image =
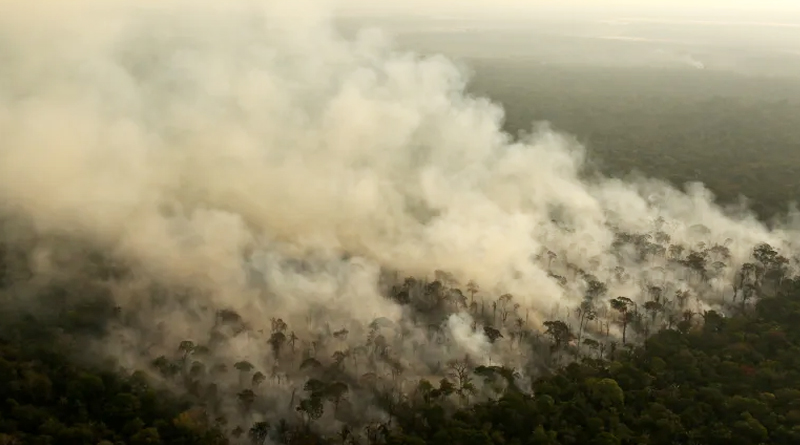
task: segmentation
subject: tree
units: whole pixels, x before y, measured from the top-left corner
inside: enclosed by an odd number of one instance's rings
[[[746,309],[748,301],[752,298],[756,296],[757,290],[757,286],[754,284],[748,283],[744,285],[742,290],[741,307],[742,312]]]
[[[305,359],[301,364],[299,368],[300,369],[302,370],[307,369],[314,370],[318,370],[322,368],[322,364],[319,361],[312,357]]]
[[[620,317],[619,322],[622,326],[623,331],[622,334],[623,335],[622,339],[623,345],[626,344],[626,339],[627,327],[633,318],[629,308],[633,305],[633,301],[626,297],[618,297],[610,301],[612,308],[620,313]]]
[[[494,343],[498,338],[503,338],[503,336],[500,331],[494,328],[489,326],[485,326],[484,329],[484,335],[486,336],[490,343]]]
[[[607,292],[608,289],[605,283],[599,281],[596,278],[592,277],[588,282],[586,290],[584,294],[584,300],[587,301],[592,302],[603,297]]]
[[[162,355],[155,359],[152,364],[159,372],[163,376],[167,378],[171,378],[177,376],[181,371],[181,366],[177,363],[171,361]]]
[[[702,280],[706,280],[706,268],[707,256],[704,252],[692,251],[687,257],[684,263],[689,269],[694,271],[700,276]]]
[[[248,361],[243,360],[235,363],[233,367],[240,372],[240,385],[243,386],[246,379],[248,373],[254,369],[254,366]]]
[[[513,298],[512,294],[507,293],[502,295],[498,298],[496,308],[498,304],[501,311],[501,319],[503,323],[505,323],[509,314],[509,310],[508,306]]]
[[[599,342],[593,339],[588,338],[583,340],[583,344],[589,347],[591,350],[596,351],[598,350],[600,346]],[[599,358],[602,359],[602,351],[601,354]]]
[[[282,347],[285,343],[287,339],[286,335],[281,331],[277,331],[272,333],[269,339],[269,343],[272,349],[274,355],[276,359],[280,357],[280,352]]]
[[[255,393],[250,389],[244,389],[237,394],[237,397],[242,407],[245,412],[250,412],[252,406],[256,399]]]
[[[319,379],[311,378],[305,383],[304,388],[305,391],[309,392],[311,397],[323,398],[325,396],[325,392],[328,386],[326,383]]]
[[[758,271],[759,267],[753,263],[744,263],[737,274],[738,282],[734,286],[734,292],[733,301],[735,301],[740,292],[744,290],[748,285],[755,286],[758,281]]]
[[[675,297],[678,302],[679,308],[681,310],[685,309],[687,300],[688,300],[691,295],[691,293],[687,290],[679,290],[675,292]]]
[[[596,313],[593,307],[592,299],[586,298],[581,304],[578,309],[579,319],[579,326],[577,338],[578,344],[580,344],[582,337],[583,331],[585,326],[587,322],[596,319]]]
[[[243,323],[243,319],[239,314],[232,310],[228,309],[218,310],[216,320],[218,324],[239,324]]]
[[[766,243],[762,243],[753,248],[753,256],[764,268],[768,270],[774,265],[778,255],[777,251],[773,247]]]
[[[464,309],[468,308],[468,302],[466,297],[460,289],[451,289],[452,296],[452,300],[456,302],[457,307]]]
[[[568,325],[562,321],[558,320],[553,321],[547,321],[543,323],[546,328],[545,334],[550,336],[553,340],[555,344],[553,350],[557,351],[561,350],[568,342],[574,339],[574,337]]]
[[[158,445],[162,443],[160,436],[156,428],[146,428],[141,430],[134,435],[130,439],[130,445]]]
[[[343,425],[340,430],[338,435],[339,439],[342,444],[347,444],[349,440],[351,443],[354,439],[353,434],[350,427],[347,425]]]
[[[239,361],[234,364],[234,368],[240,371],[240,372],[247,373],[254,369],[254,366],[248,361]]]
[[[264,443],[268,436],[269,432],[269,423],[265,421],[260,421],[253,424],[248,432],[248,436],[250,440],[253,445],[259,445]]]
[[[251,381],[253,387],[257,387],[266,380],[266,376],[261,372],[259,371],[254,374]]]
[[[610,378],[604,378],[602,379],[589,381],[589,390],[593,401],[598,404],[603,408],[621,408],[624,403],[624,392],[617,382]]]
[[[556,431],[546,431],[542,425],[538,425],[534,430],[532,434],[530,443],[533,445],[559,445],[560,443],[557,438],[558,435]]]
[[[294,331],[291,331],[289,336],[289,340],[288,341],[290,345],[292,354],[294,354],[296,341],[299,339],[296,335]]]
[[[197,379],[204,375],[206,371],[205,365],[199,361],[194,361],[191,366],[189,372],[190,377]]]
[[[195,342],[193,342],[189,340],[185,340],[180,343],[178,350],[179,349],[184,355],[184,360],[187,359],[190,354],[193,353],[196,347],[194,343]]]
[[[663,305],[656,300],[653,300],[645,302],[644,307],[645,311],[649,314],[650,319],[646,326],[647,327],[645,336],[649,336],[650,326],[654,324],[659,314],[663,309]]]
[[[685,247],[681,245],[677,244],[672,244],[668,249],[669,256],[671,261],[681,261]]]
[[[600,433],[592,439],[591,445],[618,445],[621,443],[620,439],[611,433],[606,431]]]
[[[288,325],[280,318],[273,318],[272,317],[271,322],[272,333],[283,333],[288,327]]]
[[[344,396],[348,393],[349,389],[348,385],[339,381],[337,381],[330,384],[324,389],[324,393],[326,397],[333,402],[334,406],[334,413],[338,412],[338,408],[341,401]]]
[[[470,305],[474,304],[474,299],[475,295],[479,290],[479,288],[477,284],[473,281],[469,281],[467,285],[467,290],[470,295]]]
[[[470,375],[472,372],[472,367],[469,358],[467,357],[462,360],[453,360],[448,363],[448,367],[452,375],[456,382],[455,391],[464,401],[469,401],[469,396],[475,392],[475,388]]]
[[[312,397],[301,400],[297,409],[304,417],[307,430],[312,422],[318,419],[324,414],[324,408],[321,397]]]

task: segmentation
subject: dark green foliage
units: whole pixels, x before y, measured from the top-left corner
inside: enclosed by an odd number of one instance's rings
[[[704,313],[705,323],[684,333],[674,330],[663,330],[650,337],[643,346],[615,357],[612,362],[587,359],[580,363],[573,363],[554,374],[539,378],[533,384],[533,395],[525,395],[517,391],[508,391],[498,400],[480,403],[446,418],[440,414],[429,383],[423,381],[421,404],[408,407],[398,419],[401,426],[390,434],[389,442],[399,444],[443,443],[520,444],[675,444],[744,445],[800,443],[800,341],[800,284],[799,280],[778,296],[761,300],[752,311],[726,318],[715,312]],[[486,367],[478,367],[475,372],[483,377],[491,373]],[[560,330],[555,323],[549,327],[555,333]]]
[[[88,444],[105,443],[152,444],[228,444],[221,433],[208,425],[203,414],[192,409],[190,404],[176,400],[168,394],[150,388],[139,373],[127,376],[92,367],[76,365],[73,359],[58,342],[44,341],[54,336],[32,318],[27,318],[25,329],[30,335],[39,330],[39,335],[29,337],[23,344],[7,335],[0,336],[0,444],[22,443],[29,444]],[[42,341],[30,340],[37,337]]]
[[[472,371],[473,378],[454,372],[454,381],[444,379],[436,385],[421,380],[413,395],[394,407],[392,424],[379,426],[360,436],[344,426],[341,433],[328,438],[315,435],[312,423],[321,418],[327,401],[335,408],[348,391],[347,384],[309,379],[297,410],[305,419],[304,424],[256,422],[249,426],[234,425],[229,431],[239,441],[262,443],[269,438],[280,443],[493,444],[620,444],[677,444],[744,445],[800,443],[800,332],[796,327],[800,317],[800,281],[788,282],[781,294],[761,300],[751,308],[729,318],[712,311],[703,314],[703,322],[683,331],[663,330],[654,334],[640,347],[615,353],[609,361],[587,358],[533,381],[532,394],[517,385],[519,376],[507,368],[479,366]],[[139,372],[125,377],[98,369],[79,367],[56,346],[54,334],[26,317],[25,333],[41,340],[23,346],[7,334],[0,345],[0,443],[35,443],[223,444],[228,442],[209,422],[201,409],[149,388]],[[452,412],[444,398],[458,395],[467,380],[507,383],[501,397]],[[554,344],[572,337],[559,321],[548,324]],[[249,409],[254,393],[246,388],[238,394],[245,410]],[[244,361],[234,368],[251,369]],[[455,371],[468,369],[453,362]],[[192,350],[187,342],[181,350]]]
[[[306,376],[305,384],[280,411],[268,413],[269,423],[259,418],[265,412],[266,380],[279,381],[280,373],[258,369],[264,363],[241,360],[224,363],[209,359],[214,347],[187,339],[172,347],[172,353],[154,359],[150,368],[174,385],[184,385],[185,399],[150,388],[143,372],[123,374],[84,360],[80,352],[85,339],[104,338],[108,322],[123,316],[108,295],[87,288],[82,298],[53,290],[45,297],[59,300],[32,316],[17,307],[0,313],[0,445],[15,443],[34,444],[207,444],[275,442],[285,444],[551,444],[721,444],[800,444],[800,281],[789,278],[786,259],[766,243],[755,248],[750,262],[743,264],[732,284],[734,293],[719,311],[695,313],[687,309],[688,291],[676,291],[673,301],[661,285],[648,287],[642,305],[624,296],[608,295],[608,287],[591,274],[576,269],[569,279],[583,279],[588,285],[576,315],[578,329],[559,319],[544,322],[534,343],[518,341],[534,333],[523,330],[511,293],[498,296],[495,308],[479,315],[477,305],[468,308],[474,315],[499,323],[480,327],[489,341],[510,343],[519,349],[539,346],[534,359],[550,363],[538,371],[492,366],[475,366],[474,356],[442,363],[438,380],[422,380],[399,391],[384,389],[387,377],[400,379],[405,366],[391,357],[381,328],[392,329],[392,321],[379,317],[370,324],[363,354],[391,365],[389,377],[364,368],[358,380],[341,371],[356,350],[337,351],[329,358],[302,357],[292,349],[298,338],[282,319],[274,319],[270,342],[262,345],[277,357],[283,355],[293,370]],[[727,247],[713,245],[671,252],[669,261],[683,261],[693,272],[689,279],[706,280],[714,274],[713,260],[728,258]],[[439,311],[446,302],[467,310],[467,297],[436,281],[420,286],[411,278],[403,286],[424,288],[428,311]],[[227,375],[240,381],[234,394],[239,412],[229,422],[217,408],[223,396],[217,378]],[[384,424],[358,424],[351,407],[366,400],[387,415]],[[246,331],[247,325],[235,311],[219,311],[216,328]],[[630,235],[619,240],[645,250],[652,248],[644,238]],[[607,325],[619,325],[622,345],[617,348]],[[588,331],[586,321],[605,321],[606,331],[596,326]],[[344,339],[348,330],[329,331],[333,338]],[[473,283],[465,288],[471,300],[478,289]],[[595,310],[608,302],[608,312]],[[560,369],[550,365],[569,364]]]

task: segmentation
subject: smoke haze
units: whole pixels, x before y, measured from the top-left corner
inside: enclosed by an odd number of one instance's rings
[[[183,339],[203,344],[215,322],[214,311],[228,309],[241,314],[249,335],[230,334],[225,347],[213,351],[219,361],[249,360],[259,368],[285,374],[271,389],[284,407],[304,381],[265,342],[278,317],[321,362],[372,335],[371,344],[389,343],[394,363],[410,380],[439,375],[438,365],[467,354],[481,362],[503,363],[522,369],[537,358],[506,343],[490,341],[477,326],[490,324],[463,304],[452,301],[438,318],[422,317],[383,294],[405,276],[442,277],[448,286],[465,289],[471,279],[477,286],[475,299],[488,305],[507,293],[514,297],[506,310],[517,314],[495,325],[506,335],[514,329],[540,330],[542,322],[582,302],[587,284],[569,274],[572,269],[586,271],[609,286],[609,296],[625,295],[638,302],[653,283],[676,282],[669,290],[692,289],[701,308],[716,307],[730,290],[726,285],[757,243],[766,242],[787,253],[797,237],[791,228],[769,229],[741,208],[726,214],[699,183],[682,192],[655,180],[626,181],[598,176],[585,164],[583,150],[573,139],[539,124],[519,140],[501,131],[504,110],[497,104],[465,93],[469,70],[445,59],[394,51],[390,37],[369,29],[347,40],[333,30],[334,4],[317,1],[113,1],[29,2],[1,0],[0,19],[0,209],[7,219],[26,221],[23,229],[7,224],[5,231],[31,253],[32,278],[17,283],[20,296],[82,271],[79,250],[63,250],[54,239],[79,239],[122,262],[133,272],[105,287],[130,317],[104,345],[105,351],[132,368],[173,351]],[[726,245],[733,262],[707,283],[691,278],[691,272],[659,257],[643,266],[636,253],[618,243],[619,233],[662,234],[657,246]],[[148,295],[154,283],[188,292],[155,303]],[[440,324],[442,341],[431,341],[429,324]],[[354,365],[353,376],[369,371]]]

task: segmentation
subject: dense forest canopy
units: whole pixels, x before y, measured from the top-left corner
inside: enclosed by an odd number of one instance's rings
[[[501,102],[506,112],[505,129],[512,134],[528,130],[532,122],[543,120],[576,137],[585,145],[593,165],[616,177],[634,172],[670,181],[677,188],[690,181],[701,181],[724,203],[737,203],[742,196],[747,197],[751,208],[764,220],[784,215],[800,192],[798,146],[800,142],[794,121],[800,102],[800,64],[790,50],[797,35],[792,27],[708,27],[644,22],[614,26],[611,14],[590,19],[519,19],[519,25],[496,23],[491,26],[432,19],[401,22],[385,20],[381,23],[398,33],[398,44],[411,50],[452,55],[471,71],[470,92]],[[631,40],[603,38],[619,34],[631,36]],[[344,22],[345,31],[364,21]],[[692,60],[701,61],[703,70],[691,65]],[[681,41],[669,40],[677,34],[686,34]]]
[[[595,154],[559,128],[591,128],[566,111],[556,129],[540,124],[515,137],[500,105],[470,93],[467,74],[446,58],[402,52],[369,31],[347,39],[334,30],[328,11],[316,2],[281,3],[143,2],[82,0],[43,12],[13,0],[0,4],[0,56],[8,68],[0,77],[0,277],[0,372],[3,378],[0,443],[338,443],[727,444],[794,443],[799,437],[795,352],[800,238],[791,216],[769,227],[745,207],[722,208],[701,183],[679,189],[659,179],[604,175],[594,169]],[[608,132],[619,128],[619,121],[600,109]],[[588,87],[584,100],[602,102]],[[644,110],[639,118],[661,121]]]
[[[800,111],[800,83],[795,77],[779,78],[752,77],[723,71],[691,71],[684,69],[573,66],[559,67],[542,66],[534,61],[499,59],[474,59],[469,61],[475,72],[472,88],[503,103],[507,114],[506,128],[513,133],[528,128],[530,121],[549,120],[558,128],[575,135],[588,147],[592,160],[603,170],[615,175],[625,175],[634,172],[665,179],[679,187],[687,182],[701,181],[724,203],[736,203],[742,197],[748,198],[750,207],[764,220],[784,215],[800,194],[800,136],[793,119]]]

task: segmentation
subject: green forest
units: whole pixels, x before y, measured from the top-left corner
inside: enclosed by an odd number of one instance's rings
[[[751,209],[765,220],[785,214],[789,204],[800,196],[800,136],[794,119],[800,112],[800,84],[792,77],[749,76],[725,71],[694,71],[639,67],[605,67],[573,65],[543,65],[533,58],[487,58],[465,60],[474,73],[470,89],[476,94],[486,95],[503,104],[506,114],[506,129],[513,134],[530,130],[533,121],[549,121],[558,129],[574,135],[586,146],[590,161],[607,174],[626,175],[636,172],[668,181],[678,187],[690,181],[703,182],[723,203],[734,204],[746,196]]]
[[[95,359],[82,348],[86,339],[103,337],[112,322],[126,317],[113,300],[84,287],[55,289],[41,297],[47,308],[26,302],[28,309],[5,298],[0,342],[0,444],[219,444],[228,443],[351,444],[796,444],[800,439],[800,279],[788,276],[787,259],[768,245],[759,245],[737,274],[725,311],[694,311],[688,291],[667,296],[659,286],[650,288],[650,300],[641,306],[624,297],[609,298],[606,286],[584,271],[576,271],[575,279],[589,280],[585,298],[575,314],[577,328],[561,319],[546,320],[541,333],[519,329],[510,339],[485,321],[484,334],[493,342],[515,342],[540,361],[557,365],[525,380],[517,370],[501,366],[476,365],[470,357],[448,363],[446,376],[438,381],[418,380],[405,392],[377,384],[379,377],[368,372],[358,381],[349,380],[343,362],[358,359],[341,351],[329,359],[295,353],[295,334],[281,319],[274,319],[268,345],[277,356],[288,357],[306,377],[304,388],[291,398],[297,415],[271,422],[240,423],[250,411],[258,409],[264,382],[277,377],[259,372],[250,362],[212,364],[205,359],[218,342],[225,342],[222,326],[234,326],[240,333],[247,330],[239,313],[220,311],[208,345],[186,340],[175,346],[173,355],[158,357],[147,370],[120,370],[111,362]],[[505,306],[514,297],[501,295],[490,310],[472,300],[477,289],[472,284],[461,290],[447,286],[445,277],[427,283],[410,278],[392,288],[386,297],[428,314],[447,304],[461,305],[499,327],[508,318],[521,316]],[[360,425],[347,422],[348,395],[356,391],[372,391],[376,404],[390,416],[383,422]],[[715,255],[728,256],[723,245],[685,254],[673,248],[669,259],[693,269],[701,281],[709,280],[714,270],[708,260]],[[240,420],[213,415],[223,400],[214,382],[214,376],[235,372],[241,385],[236,397]],[[377,319],[371,327],[363,362],[391,361]],[[338,433],[320,433],[316,425],[327,411],[342,420]],[[5,286],[19,252],[5,245],[3,271]],[[96,259],[97,275],[109,276],[123,272]],[[646,252],[654,247],[645,239],[621,238],[619,243],[631,243]],[[175,387],[149,385],[154,372]],[[622,338],[607,336],[608,324],[622,327]],[[479,397],[477,387],[494,390],[493,397]],[[600,336],[588,334],[599,325]],[[348,334],[334,331],[332,337]]]

